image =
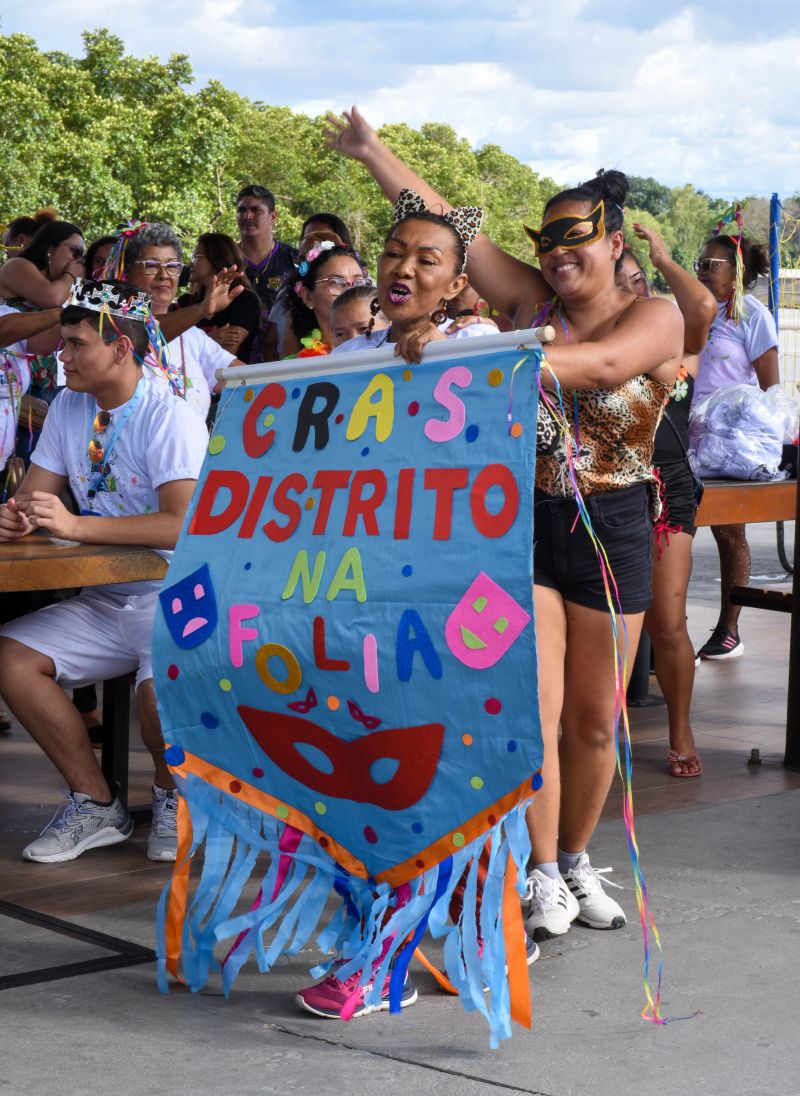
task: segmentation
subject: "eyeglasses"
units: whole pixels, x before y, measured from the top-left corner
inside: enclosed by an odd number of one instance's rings
[[[88,448],[88,454],[90,462],[94,468],[101,468],[105,457],[105,450],[101,438],[94,437],[89,441]],[[111,413],[105,410],[100,410],[96,415],[94,419],[92,429],[94,435],[102,435],[111,423]]]
[[[77,245],[67,245],[68,249],[76,260],[80,260],[84,258],[85,254],[85,250]]]
[[[693,262],[693,268],[696,273],[703,272],[713,272],[716,268],[717,264],[728,264],[735,265],[733,260],[716,258],[707,258],[705,259],[697,260]]]
[[[155,260],[137,260],[135,265],[142,265],[147,276],[153,276],[163,270],[170,278],[178,278],[182,270],[182,263],[178,261],[172,261],[163,263]]]
[[[205,259],[207,257],[202,253],[198,253],[196,252],[192,255],[191,260],[193,263],[199,260]]]
[[[357,278],[350,280],[336,276],[329,276],[331,277],[317,279],[316,285],[324,284],[328,285],[329,291],[339,294],[352,287],[371,286],[372,282],[370,278],[366,277]]]

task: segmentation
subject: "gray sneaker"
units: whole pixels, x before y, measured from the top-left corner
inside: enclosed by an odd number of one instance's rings
[[[175,861],[177,854],[177,816],[178,794],[176,789],[169,790],[153,785],[152,790],[152,822],[150,834],[148,838],[147,853],[148,858],[155,861]]]
[[[56,814],[37,839],[22,850],[22,857],[28,860],[43,863],[54,863],[74,860],[89,849],[119,843],[128,838],[133,830],[133,821],[117,797],[107,806],[98,805],[85,793],[66,792],[67,803]]]

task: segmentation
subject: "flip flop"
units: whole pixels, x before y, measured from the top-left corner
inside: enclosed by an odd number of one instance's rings
[[[699,777],[702,773],[702,762],[698,755],[688,755],[680,754],[673,750],[669,750],[667,756],[667,760],[670,767],[670,775],[679,778],[692,778]],[[688,766],[692,767],[693,771],[684,771],[682,766]]]

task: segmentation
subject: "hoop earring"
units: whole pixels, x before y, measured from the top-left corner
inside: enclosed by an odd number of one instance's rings
[[[380,305],[377,295],[370,303],[370,308],[369,308],[371,317],[367,329],[367,334],[371,335],[373,331],[377,315],[380,310]]]
[[[442,324],[449,318],[446,310],[444,307],[440,307],[432,313],[430,319],[434,326],[438,327]]]

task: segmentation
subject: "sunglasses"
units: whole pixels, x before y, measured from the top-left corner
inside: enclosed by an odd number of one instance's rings
[[[147,276],[153,276],[163,270],[170,278],[175,278],[179,277],[182,270],[182,263],[178,261],[172,261],[163,263],[155,260],[138,260],[135,265],[142,265]]]
[[[92,431],[95,436],[89,441],[88,448],[88,454],[90,462],[95,469],[102,468],[105,455],[105,451],[102,439],[96,435],[102,435],[107,429],[111,421],[111,413],[105,410],[102,410],[97,412],[93,422]]]
[[[693,262],[693,268],[696,273],[703,272],[713,272],[716,268],[718,264],[726,264],[735,265],[732,259],[707,258],[705,259],[697,260]]]
[[[85,255],[85,250],[77,245],[67,245],[68,249],[76,260],[82,260]]]

